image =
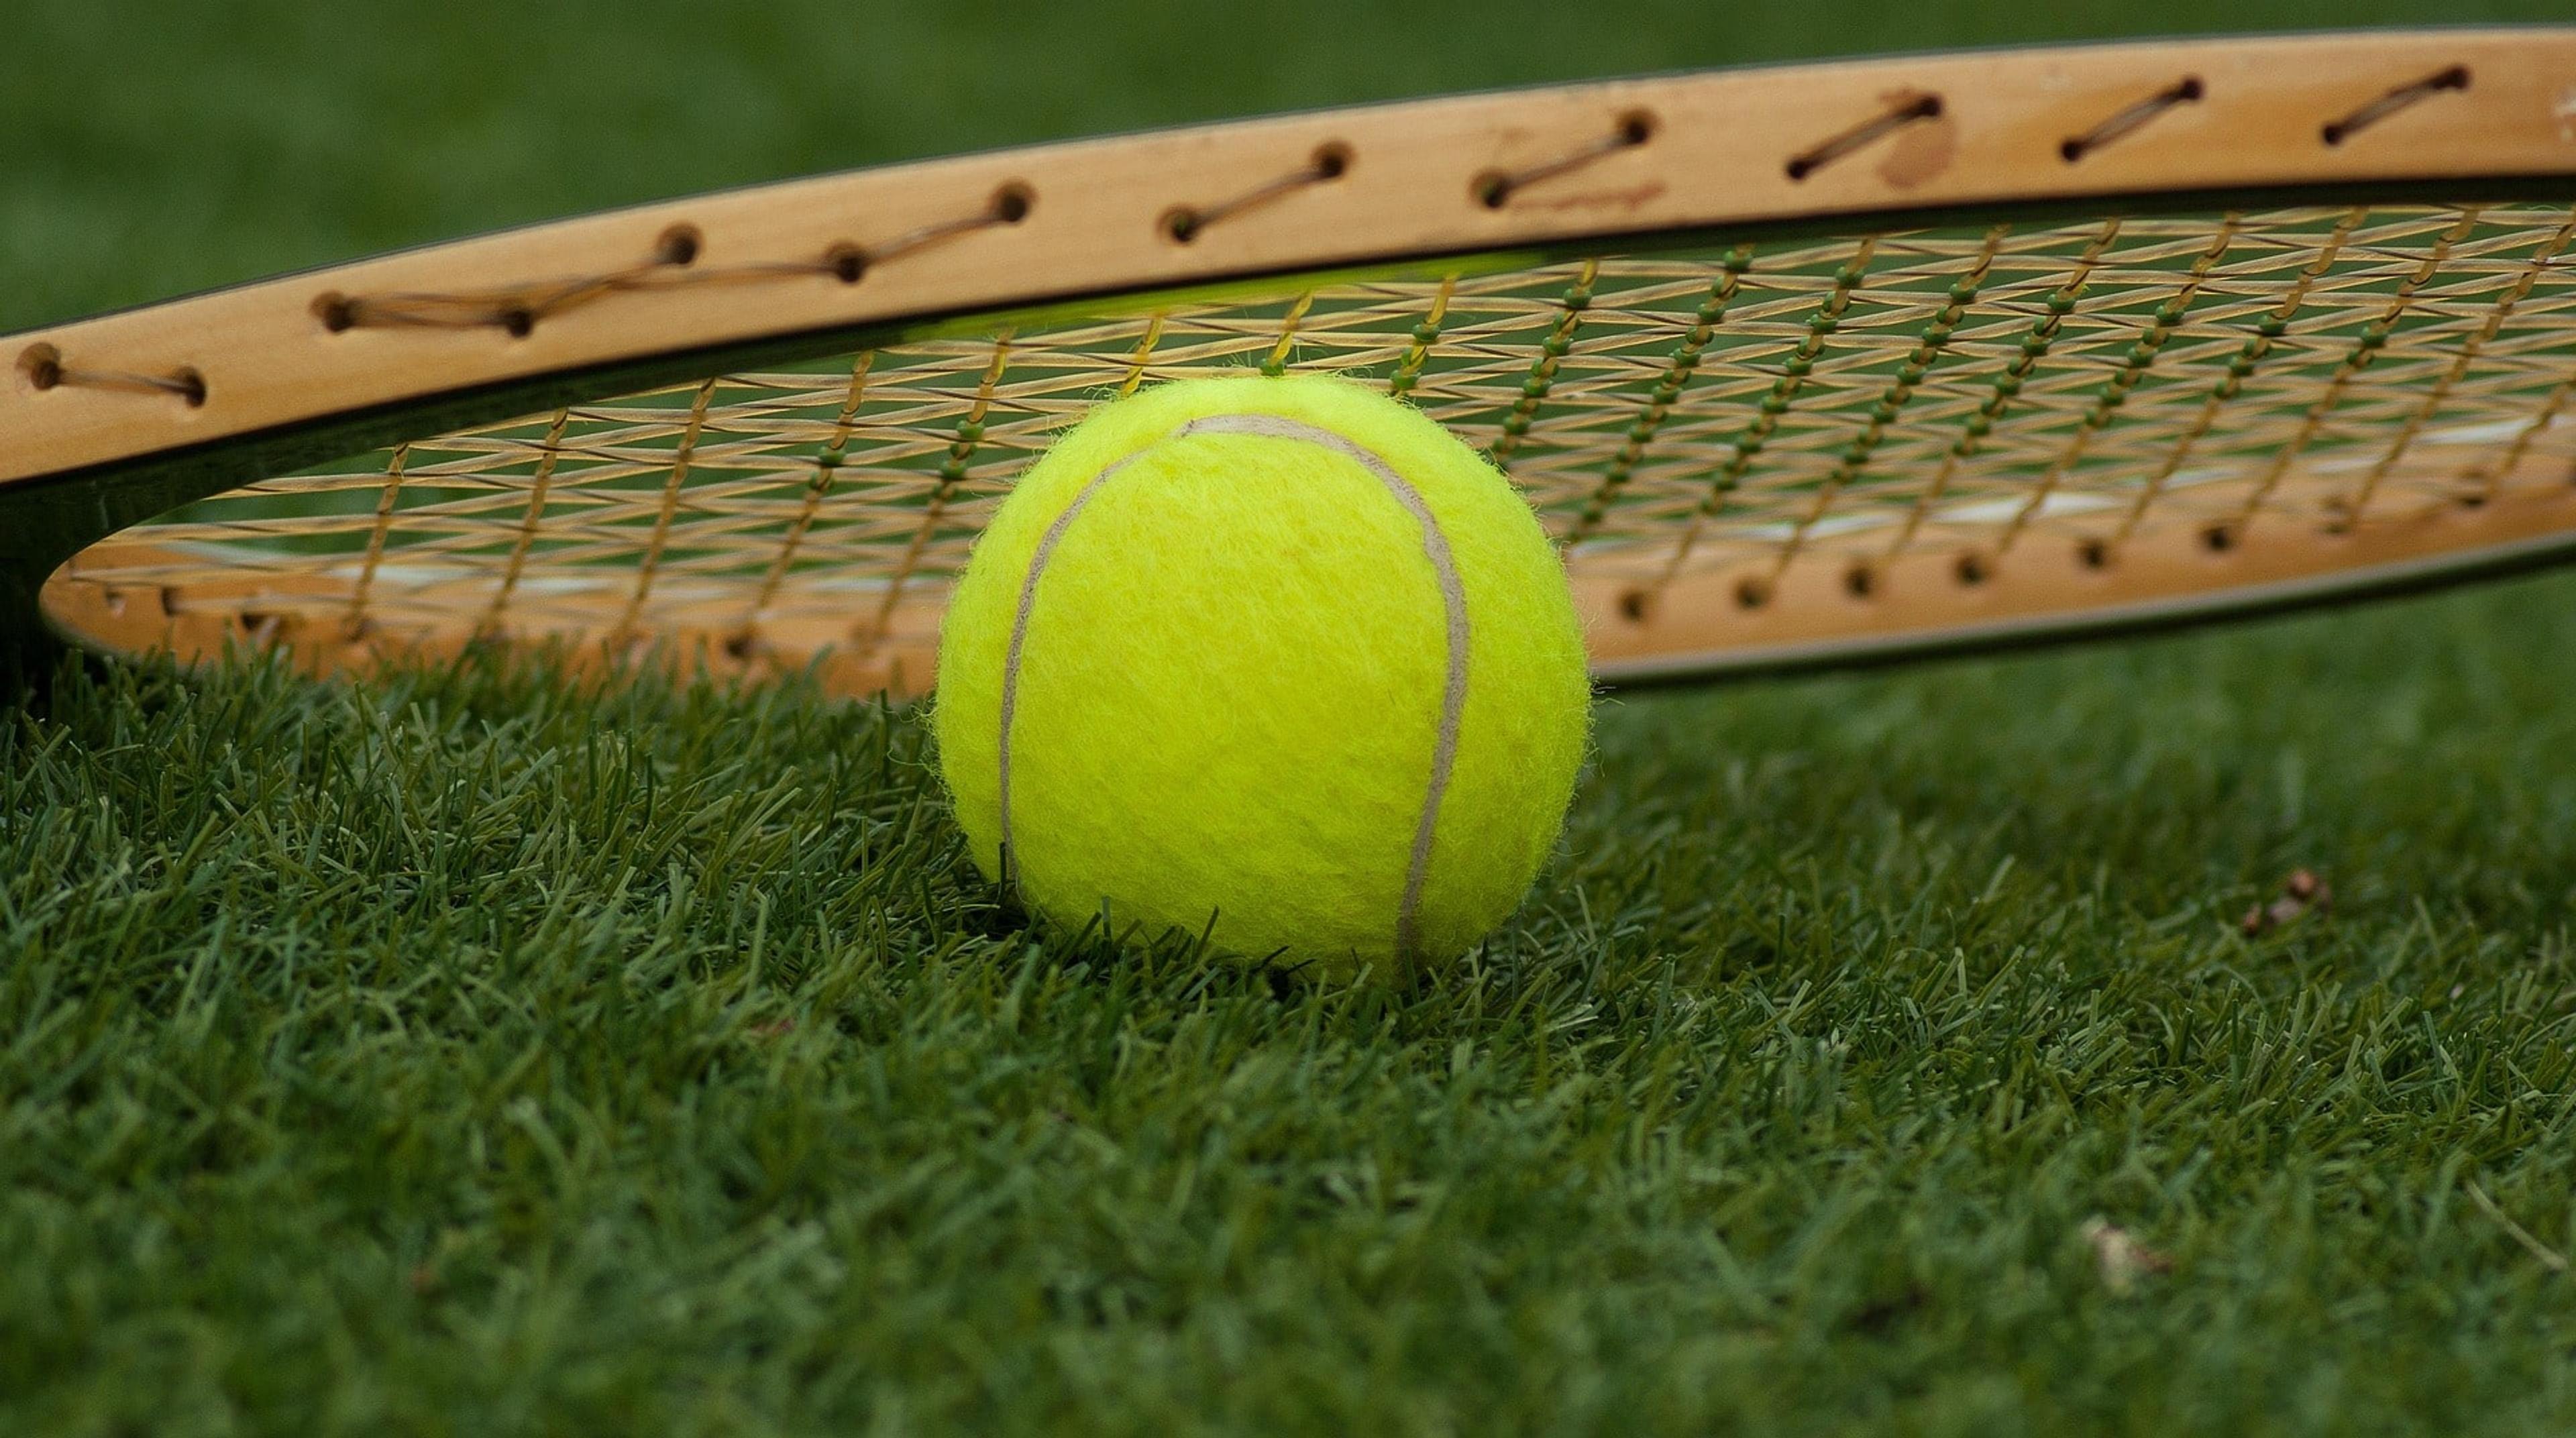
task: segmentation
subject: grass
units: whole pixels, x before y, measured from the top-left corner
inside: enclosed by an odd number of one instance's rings
[[[2576,1406],[2576,581],[2548,578],[2462,596],[2082,653],[1609,701],[1562,858],[1515,923],[1460,969],[1405,989],[1318,987],[1207,963],[1188,948],[1022,929],[964,863],[913,714],[762,695],[582,686],[501,664],[339,687],[247,663],[210,674],[76,668],[0,730],[0,1433],[1184,1431],[2564,1433]],[[1262,16],[1228,44],[1057,12],[852,17],[837,7],[563,9],[432,22],[429,8],[234,6],[249,21],[117,3],[38,9],[0,78],[0,323],[27,322],[396,242],[660,192],[938,148],[1460,85],[1848,49],[2115,32],[2145,20],[2113,6],[2036,9],[2020,31],[1970,9],[1639,8],[1635,24],[1325,3]],[[2329,879],[2335,904],[2249,938],[2236,921],[2303,866]],[[2226,23],[2271,28],[2326,15],[2246,3]]]
[[[31,1432],[1410,1429],[1827,1431],[1872,1418],[1927,1432],[2561,1431],[2576,1414],[2576,1204],[2576,964],[2567,943],[2576,851],[2571,585],[2548,581],[2427,605],[2095,653],[1610,704],[1564,860],[1518,923],[1462,969],[1408,990],[1313,988],[1203,962],[1182,943],[1125,947],[1012,927],[961,859],[912,716],[772,695],[583,689],[499,667],[327,688],[251,665],[199,680],[140,670],[73,676],[8,734],[0,860],[0,1429]],[[2295,864],[2329,875],[2337,906],[2251,940],[2233,922]],[[2085,1235],[2100,1217],[2171,1261],[2119,1292]]]

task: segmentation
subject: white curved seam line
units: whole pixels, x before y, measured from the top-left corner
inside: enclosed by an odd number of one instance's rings
[[[1033,555],[1021,588],[1007,648],[1000,703],[998,752],[997,756],[1001,881],[1009,888],[1014,879],[1012,808],[1012,738],[1025,641],[1039,581],[1065,531],[1106,481],[1145,451],[1141,450],[1113,462],[1085,484],[1072,502],[1050,523]]]
[[[1347,455],[1369,469],[1420,524],[1424,552],[1435,570],[1445,610],[1447,650],[1443,698],[1430,774],[1418,820],[1396,921],[1394,949],[1400,962],[1415,952],[1419,911],[1429,869],[1439,813],[1454,768],[1468,687],[1469,623],[1463,587],[1448,540],[1421,494],[1379,455],[1338,433],[1280,415],[1231,413],[1192,420],[1175,432],[1175,437],[1199,432],[1251,434],[1310,442]]]

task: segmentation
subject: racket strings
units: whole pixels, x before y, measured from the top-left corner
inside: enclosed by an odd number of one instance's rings
[[[2231,543],[2248,525],[2390,523],[2565,480],[2576,432],[2564,419],[2576,379],[2564,337],[2576,313],[2568,208],[2509,203],[2169,215],[1758,241],[1679,253],[1601,254],[1535,264],[1496,258],[1235,290],[1217,297],[1149,297],[888,344],[800,367],[727,374],[414,441],[399,451],[260,482],[114,540],[75,561],[81,583],[157,594],[162,610],[257,616],[261,625],[390,636],[715,635],[740,659],[795,631],[866,651],[920,641],[991,508],[1028,461],[1100,399],[1166,380],[1241,369],[1330,370],[1401,393],[1496,457],[1585,575],[1616,580],[1642,615],[1677,585],[1720,574],[1739,605],[1759,608],[1802,566],[1827,563],[1853,598],[1883,594],[1888,566],[1928,552],[1963,586],[2026,563],[2114,569],[2141,542]]]

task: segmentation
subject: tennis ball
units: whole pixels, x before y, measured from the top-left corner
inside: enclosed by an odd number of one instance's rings
[[[1346,973],[1365,965],[1379,972],[1459,955],[1513,911],[1554,844],[1585,747],[1589,702],[1584,649],[1561,563],[1526,503],[1480,454],[1409,406],[1339,378],[1247,376],[1171,383],[1099,407],[1024,474],[975,546],[944,620],[934,710],[940,766],[977,864],[1037,910],[1070,925],[1105,917],[1113,931],[1208,933],[1219,952]]]

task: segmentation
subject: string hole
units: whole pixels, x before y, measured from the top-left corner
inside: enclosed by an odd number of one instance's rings
[[[2180,105],[2197,103],[2203,99],[2206,89],[2198,76],[2185,76],[2173,85],[2117,114],[2085,134],[2068,138],[2060,143],[2058,151],[2064,161],[2074,163],[2146,125],[2166,111]]]
[[[1010,182],[996,191],[991,202],[991,213],[994,218],[1005,224],[1018,224],[1028,216],[1034,206],[1034,193],[1028,186],[1019,182]]]
[[[2474,510],[2483,507],[2487,502],[2487,496],[2481,491],[2472,490],[2460,495],[2457,502],[2462,509]]]
[[[845,243],[832,248],[825,256],[825,264],[840,283],[857,284],[866,274],[868,262],[865,252],[857,246]]]
[[[2098,570],[2106,568],[2110,561],[2110,551],[2108,545],[2100,539],[2087,539],[2078,544],[2076,554],[2079,562],[2084,568]]]
[[[1954,570],[1957,579],[1962,585],[1973,586],[1982,584],[1990,575],[1985,561],[1976,554],[1965,554],[1957,560]]]
[[[1791,182],[1802,182],[1819,169],[1883,138],[1908,125],[1944,114],[1944,101],[1936,94],[1917,93],[1902,104],[1850,128],[1787,160],[1783,171]]]
[[[687,225],[675,225],[664,231],[657,241],[656,254],[660,263],[676,266],[690,266],[698,257],[702,248],[702,236],[695,227]]]
[[[1178,207],[1166,213],[1162,221],[1162,228],[1167,237],[1174,243],[1186,245],[1192,243],[1199,235],[1203,223],[1198,212],[1187,207]]]
[[[1874,595],[1877,585],[1876,572],[1866,565],[1855,565],[1847,571],[1844,577],[1844,585],[1847,592],[1856,599],[1865,599]]]
[[[1344,142],[1334,141],[1320,146],[1313,154],[1310,165],[1321,179],[1337,179],[1347,172],[1352,160],[1352,148]]]
[[[1771,596],[1770,585],[1758,579],[1746,579],[1738,584],[1735,591],[1735,598],[1739,607],[1745,609],[1758,609],[1767,603]]]
[[[356,307],[348,298],[337,292],[326,292],[315,299],[311,310],[328,333],[343,333],[356,325]]]
[[[2212,552],[2225,552],[2233,548],[2236,542],[2236,534],[2226,525],[2214,525],[2205,530],[2201,537],[2203,545]]]
[[[1618,120],[1616,133],[1620,144],[1631,147],[1644,145],[1651,139],[1656,130],[1657,122],[1653,114],[1642,109],[1625,113]]]
[[[1478,176],[1471,184],[1471,194],[1483,206],[1490,209],[1500,209],[1506,204],[1511,192],[1511,183],[1509,177],[1499,172],[1488,172]]]
[[[62,383],[63,369],[60,353],[53,345],[38,343],[23,351],[19,359],[19,366],[33,388],[39,391],[51,390]]]
[[[732,634],[724,640],[722,648],[729,657],[737,661],[748,661],[751,657],[754,649],[755,641],[753,634],[746,630]]]
[[[1633,623],[1642,623],[1648,618],[1651,608],[1651,600],[1647,590],[1633,589],[1622,593],[1616,605],[1623,618]]]
[[[2330,147],[2337,146],[2364,127],[2374,124],[2396,110],[2437,92],[2466,90],[2470,87],[2471,75],[2467,66],[2453,65],[2422,80],[2395,90],[2350,115],[2320,127],[2321,140]]]
[[[104,607],[112,617],[121,617],[126,609],[126,596],[122,591],[110,589],[105,591],[103,598]]]
[[[208,396],[207,385],[201,373],[192,367],[177,370],[171,377],[176,392],[189,408],[198,408],[203,406]]]
[[[524,307],[513,307],[502,312],[499,318],[500,325],[512,338],[525,338],[534,330],[535,318],[533,312]]]

